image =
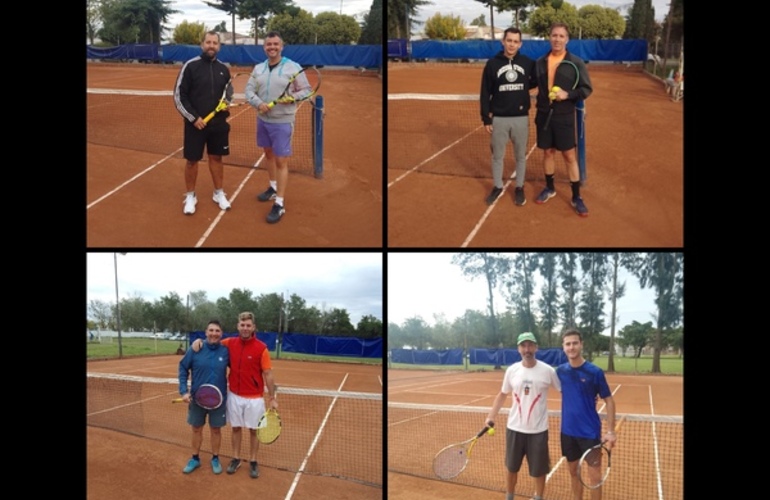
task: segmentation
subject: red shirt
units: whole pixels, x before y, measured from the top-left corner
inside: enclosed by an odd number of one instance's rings
[[[239,337],[231,337],[221,340],[222,344],[228,348],[230,357],[230,371],[228,377],[229,390],[240,396],[250,398],[262,397],[265,389],[262,371],[271,370],[271,361],[267,345],[254,336],[244,341]]]

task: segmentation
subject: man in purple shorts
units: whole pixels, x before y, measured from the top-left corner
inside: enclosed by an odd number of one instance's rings
[[[297,103],[293,102],[279,103],[271,108],[267,105],[281,96],[291,77],[302,69],[299,64],[282,56],[283,42],[279,32],[272,31],[267,34],[264,43],[264,51],[268,58],[253,69],[245,90],[245,95],[248,102],[258,110],[257,129],[257,146],[265,149],[266,166],[269,176],[269,187],[257,196],[258,200],[264,202],[273,201],[273,206],[267,217],[267,223],[278,223],[285,213],[284,199],[288,177],[288,161],[292,153],[292,140]],[[311,87],[306,77],[302,73],[294,82],[288,93],[293,94],[307,93]]]

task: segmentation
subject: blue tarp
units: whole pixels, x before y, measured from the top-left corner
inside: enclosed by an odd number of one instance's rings
[[[483,349],[469,348],[470,364],[480,364],[500,366],[507,366],[522,360],[518,350],[514,349]],[[567,361],[567,359],[562,349],[558,348],[551,348],[549,349],[539,349],[535,355],[536,359],[540,360],[552,366],[556,366]]]
[[[423,40],[411,42],[412,59],[489,59],[502,50],[501,41],[473,40],[453,41]],[[648,50],[646,41],[641,39],[629,40],[579,40],[571,39],[568,45],[569,51],[587,61],[646,61]],[[546,40],[524,40],[520,52],[535,59],[540,57],[548,52],[550,48],[550,42]]]
[[[283,48],[283,55],[303,65],[377,68],[382,66],[382,45],[288,45]],[[199,45],[151,44],[127,44],[110,48],[98,48],[87,46],[87,58],[110,60],[130,59],[149,60],[167,63],[184,62],[200,54],[201,50]],[[252,66],[267,59],[262,45],[222,45],[218,56],[221,61],[234,65],[245,66]]]
[[[463,349],[435,350],[397,349],[391,350],[391,362],[418,364],[456,365],[463,365]]]
[[[277,342],[277,334],[269,332],[257,332],[257,338],[266,344],[270,351],[275,351]],[[189,340],[190,344],[199,338],[205,341],[206,336],[204,331],[195,331],[189,333]],[[234,337],[238,336],[238,332],[224,332],[222,338]]]
[[[281,351],[286,352],[319,355],[329,355],[374,358],[382,358],[383,339],[363,339],[355,337],[334,337],[304,334],[284,334],[281,346]]]

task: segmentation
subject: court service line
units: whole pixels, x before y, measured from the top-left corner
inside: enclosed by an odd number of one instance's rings
[[[407,176],[415,171],[421,166],[425,164],[438,156],[454,146],[468,137],[477,131],[482,127],[480,126],[459,139],[445,147],[433,155],[426,159],[421,162],[404,173],[388,184],[387,188],[389,188]]]
[[[652,421],[653,447],[654,458],[655,464],[656,484],[658,491],[658,496],[659,500],[664,500],[663,491],[660,458],[658,442],[656,425],[655,421]],[[650,410],[652,415],[655,415],[653,402],[652,387],[650,384],[649,388]]]
[[[145,174],[149,172],[162,163],[171,158],[179,152],[183,148],[180,148],[175,151],[157,162],[153,164],[143,171],[135,175],[131,178],[126,181],[96,200],[86,206],[87,210],[91,208],[95,205],[117,192],[121,189]]]
[[[321,435],[328,420],[332,410],[339,396],[335,396],[330,404],[328,409],[312,443],[299,469],[296,474],[294,479],[284,500],[289,500],[292,496],[300,478],[304,471],[307,463]],[[337,390],[337,391],[341,391],[347,378],[349,373],[346,374]]]
[[[502,198],[502,193],[487,209],[484,213],[481,218],[462,244],[461,243],[461,248],[466,248],[481,228],[481,227],[491,213],[491,212],[495,207],[498,201]],[[507,191],[510,185],[516,177],[516,172],[515,168],[512,174],[503,186],[503,192]],[[528,160],[531,155],[536,148],[534,145],[527,154],[526,159]]]
[[[210,225],[196,244],[194,248],[199,248],[204,244],[226,212],[226,210],[220,210],[220,212]],[[235,192],[230,199],[231,203],[234,202],[238,195],[242,190],[246,183],[257,169],[262,161],[265,157],[264,152],[241,182]]]

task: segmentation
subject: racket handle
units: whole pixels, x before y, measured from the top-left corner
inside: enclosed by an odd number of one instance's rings
[[[177,398],[172,400],[172,403],[180,403],[184,402],[183,398]]]
[[[213,111],[207,115],[203,120],[204,123],[208,123],[214,116],[216,113],[216,111]]]
[[[543,130],[547,130],[549,126],[550,121],[553,113],[553,108],[550,108],[548,113],[547,118],[544,125]]]

